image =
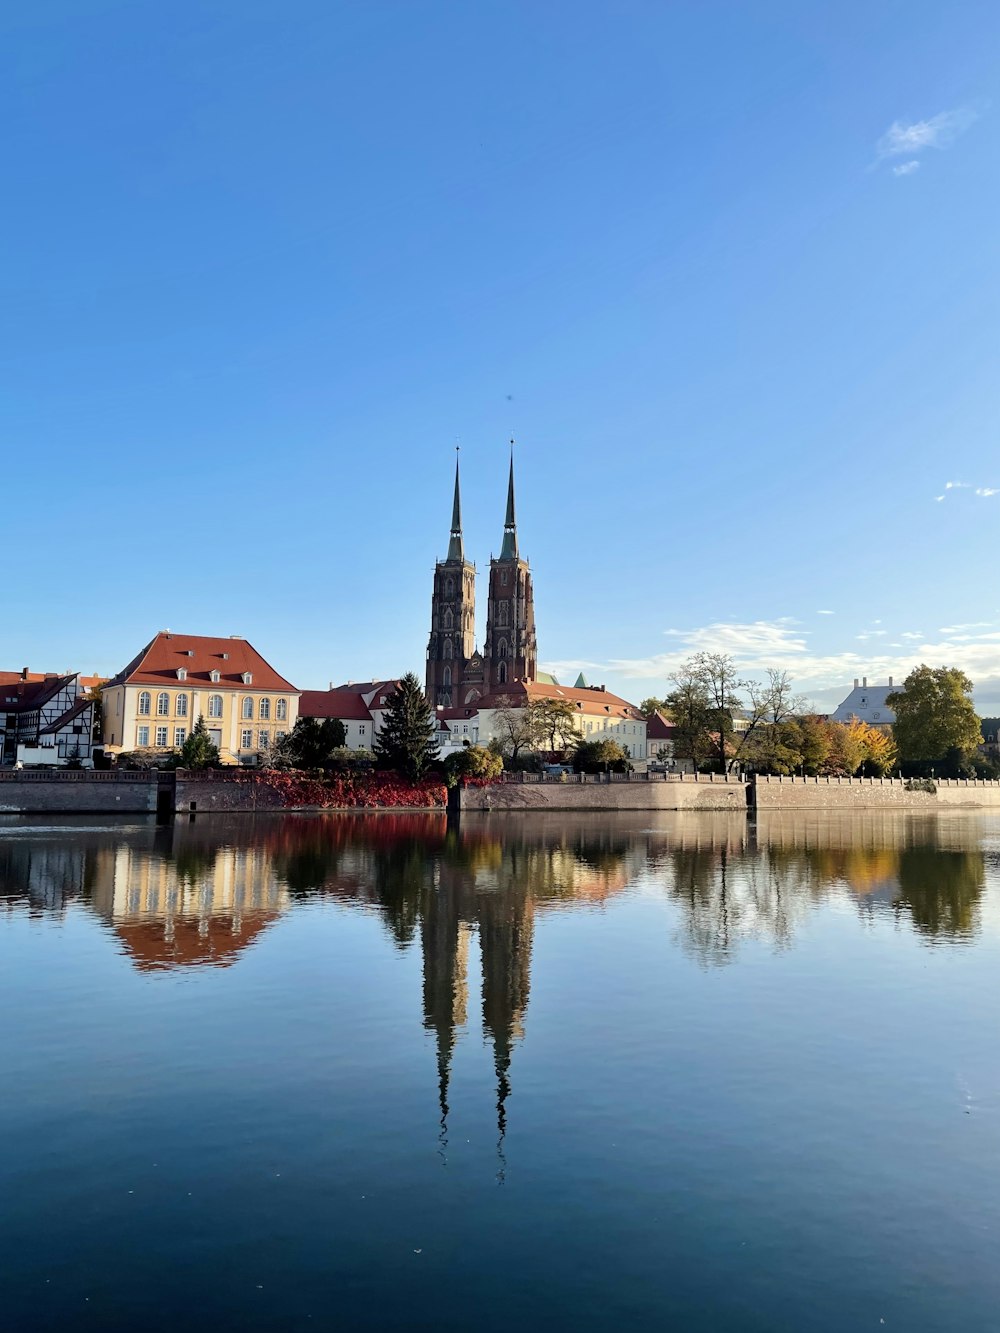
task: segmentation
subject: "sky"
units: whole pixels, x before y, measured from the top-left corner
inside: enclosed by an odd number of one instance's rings
[[[300,688],[424,669],[433,565],[447,550],[455,443],[461,446],[466,553],[481,569],[478,633],[485,633],[485,570],[502,537],[509,438],[515,437],[519,541],[533,567],[540,662],[567,682],[579,671],[634,700],[667,692],[669,673],[694,650],[729,651],[748,675],[776,665],[819,707],[833,707],[857,677],[900,679],[917,662],[965,668],[983,711],[1000,712],[1000,590],[997,586],[1000,106],[992,104],[1000,46],[1000,6],[990,3],[619,0],[402,0],[172,0],[37,0],[0,9],[3,483],[8,578],[0,627],[0,667],[114,673],[158,630],[244,636]]]

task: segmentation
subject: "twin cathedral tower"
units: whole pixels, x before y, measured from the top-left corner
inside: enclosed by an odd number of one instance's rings
[[[490,561],[486,635],[482,653],[476,645],[475,626],[476,566],[465,558],[461,516],[459,467],[457,458],[451,530],[447,558],[435,564],[431,629],[427,651],[426,696],[432,707],[474,707],[482,699],[517,681],[534,681],[537,677],[537,652],[531,571],[528,562],[519,556],[516,533],[513,455],[511,459],[503,540],[500,555]]]

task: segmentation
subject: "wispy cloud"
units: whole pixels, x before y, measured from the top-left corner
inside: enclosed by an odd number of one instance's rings
[[[982,486],[976,486],[972,483],[957,481],[949,481],[945,483],[944,493],[933,497],[935,501],[939,502],[944,500],[950,491],[971,490],[979,498],[989,498],[1000,493],[1000,487]]]
[[[946,491],[954,489],[971,489],[971,483],[967,483],[959,481],[948,481],[945,485],[945,489]]]
[[[595,661],[557,661],[544,664],[561,679],[572,678],[580,669],[597,678],[604,674],[622,679],[622,692],[629,693],[628,681],[654,681],[663,688],[683,661],[699,650],[731,653],[741,671],[751,676],[762,674],[770,667],[788,671],[797,688],[810,694],[818,706],[831,709],[844,697],[854,676],[866,675],[871,679],[903,679],[919,662],[960,667],[977,683],[977,698],[985,708],[987,699],[1000,712],[1000,632],[988,622],[946,626],[929,640],[921,631],[905,631],[891,644],[871,630],[854,640],[858,647],[827,654],[810,650],[807,634],[786,619],[740,623],[720,622],[684,630],[672,629],[666,634],[677,643],[670,650],[644,658]]]
[[[815,614],[827,616],[831,616],[835,614],[835,612],[831,610],[820,610]]]
[[[904,176],[917,171],[920,165],[919,155],[929,148],[945,150],[978,119],[979,112],[970,107],[962,107],[940,113],[928,119],[907,123],[897,119],[876,143],[876,164],[890,158],[905,157],[907,161],[893,167],[894,174]]]
[[[975,495],[986,498],[996,495],[1000,489],[1000,488],[984,487],[978,487],[975,491]]]

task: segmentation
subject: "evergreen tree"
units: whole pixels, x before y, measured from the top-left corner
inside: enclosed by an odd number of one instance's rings
[[[417,679],[412,673],[407,673],[389,699],[381,730],[375,740],[373,750],[379,768],[394,770],[412,779],[418,779],[438,756],[438,747],[435,737],[435,726],[429,706]]]
[[[199,770],[218,764],[219,750],[211,741],[203,714],[199,716],[194,728],[183,744],[179,753],[178,767],[190,770]]]
[[[282,744],[282,750],[296,767],[308,769],[321,767],[328,762],[335,751],[344,747],[346,743],[346,734],[343,722],[336,718],[319,719],[300,716],[292,731]]]

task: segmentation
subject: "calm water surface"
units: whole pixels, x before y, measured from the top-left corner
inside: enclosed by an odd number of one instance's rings
[[[538,1330],[995,1330],[1000,1327],[1000,819],[974,816],[769,816],[754,826],[733,815],[480,817],[455,830],[431,815],[204,820],[176,825],[0,822],[0,1315],[4,1330]]]

